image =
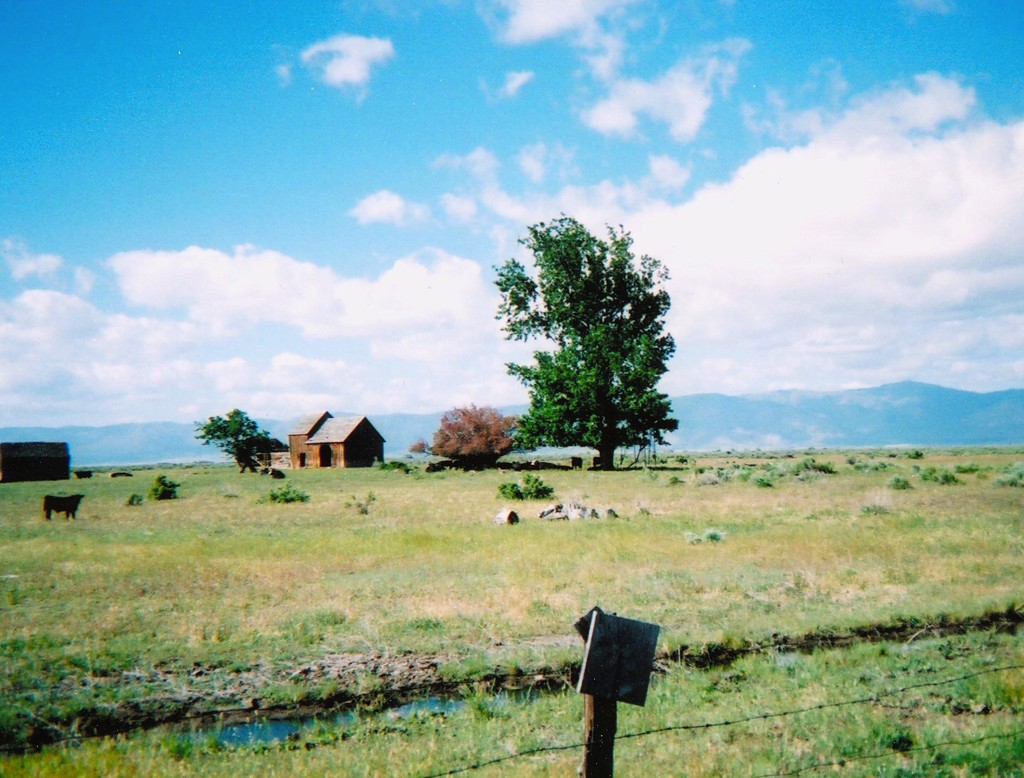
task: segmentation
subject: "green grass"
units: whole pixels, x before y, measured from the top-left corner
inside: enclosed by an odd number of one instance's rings
[[[543,500],[515,504],[523,522],[514,527],[492,525],[503,472],[304,471],[290,474],[288,484],[310,496],[309,502],[274,504],[267,495],[281,483],[219,466],[139,470],[134,478],[0,485],[0,708],[0,736],[17,743],[36,719],[70,721],[76,711],[165,692],[158,673],[201,689],[203,680],[186,676],[195,665],[237,669],[283,668],[333,653],[418,652],[440,655],[449,677],[471,679],[496,667],[535,668],[556,665],[578,655],[571,624],[594,605],[662,625],[661,649],[881,622],[896,617],[975,614],[1021,601],[1024,557],[1020,491],[983,474],[1011,472],[1022,451],[974,450],[967,452],[928,452],[915,461],[882,453],[702,456],[667,469],[610,473],[545,471],[557,499],[614,508],[621,518],[551,523],[535,519]],[[43,493],[85,493],[77,522],[41,519]],[[177,500],[125,503],[160,472],[179,484]],[[951,472],[964,463],[953,486],[919,477],[921,472]],[[888,488],[894,475],[914,484],[908,491]],[[300,687],[280,691],[300,697],[325,693]],[[724,473],[755,473],[755,478],[724,477]],[[759,475],[771,481],[772,489],[758,488]]]
[[[843,776],[1024,776],[1024,654],[1019,637],[988,632],[969,635],[878,644],[803,654],[757,654],[708,672],[676,665],[654,678],[645,707],[618,705],[616,776],[685,775],[696,778],[727,775],[768,775],[805,770],[827,773],[838,768]],[[165,730],[47,749],[44,753],[6,759],[5,775],[192,775],[212,777],[240,775],[428,776],[488,764],[472,774],[484,776],[561,776],[574,774],[582,754],[582,700],[573,690],[496,699],[479,686],[466,685],[463,708],[439,714],[420,713],[401,718],[367,712],[345,723],[321,722],[278,744],[234,747],[219,746],[211,731],[201,735]]]

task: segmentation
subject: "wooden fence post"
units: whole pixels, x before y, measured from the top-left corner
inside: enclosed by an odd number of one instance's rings
[[[584,718],[585,738],[584,755],[580,775],[584,778],[613,778],[614,766],[614,744],[617,727],[617,702],[587,694],[584,697]]]
[[[584,778],[612,778],[614,766],[614,745],[617,727],[617,702],[621,701],[641,706],[645,703],[659,630],[659,626],[607,614],[596,606],[574,624],[575,628],[586,643],[577,689],[584,697],[584,721],[585,735],[584,756],[580,774]]]

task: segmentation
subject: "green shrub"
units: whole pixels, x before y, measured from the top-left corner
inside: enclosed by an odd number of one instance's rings
[[[756,477],[755,482],[758,487],[765,488],[772,488],[774,485],[774,481],[770,475],[760,475]]]
[[[812,472],[826,474],[835,474],[836,470],[834,466],[831,462],[817,462],[813,457],[809,457],[794,465],[789,469],[793,475],[799,475],[806,472]]]
[[[166,500],[177,499],[178,496],[177,491],[180,486],[180,484],[169,479],[166,475],[160,474],[156,478],[149,492],[150,498],[156,500]]]
[[[906,454],[908,459],[917,460],[923,459],[924,455],[922,451],[918,450],[912,450]]]
[[[381,471],[388,472],[400,472],[407,474],[411,472],[411,468],[406,463],[399,461],[390,461],[388,462],[381,462],[378,467]]]
[[[954,468],[955,473],[960,474],[977,474],[982,470],[981,466],[975,463],[971,462],[969,463],[961,464],[957,464]]]
[[[1008,466],[1003,471],[1003,475],[996,479],[996,483],[1001,486],[1024,487],[1024,462],[1016,462]]]
[[[901,476],[893,476],[888,483],[888,487],[895,490],[907,490],[912,488],[909,480]]]
[[[542,481],[538,476],[529,473],[524,475],[521,483],[509,482],[499,484],[498,493],[500,497],[512,500],[535,499],[545,499],[553,495],[554,489]]]
[[[506,482],[499,485],[498,490],[499,497],[511,500],[520,500],[524,499],[522,490],[517,482]]]
[[[134,507],[142,505],[144,501],[143,495],[136,493],[132,493],[129,497],[126,502],[126,506],[130,507]]]
[[[290,482],[287,484],[270,492],[268,498],[270,502],[277,503],[284,503],[307,502],[310,500],[310,496],[306,493],[293,486]]]
[[[949,485],[961,482],[952,471],[944,468],[938,468],[934,466],[930,466],[920,470],[920,476],[923,481],[933,481],[941,485]]]
[[[554,492],[553,487],[545,484],[538,476],[531,474],[525,474],[523,480],[522,491],[525,499],[544,499],[550,497]]]

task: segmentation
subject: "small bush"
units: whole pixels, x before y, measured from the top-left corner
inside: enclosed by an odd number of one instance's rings
[[[177,491],[181,484],[170,480],[167,476],[162,474],[157,476],[149,492],[150,498],[156,500],[166,500],[177,499],[178,496]]]
[[[275,503],[284,503],[307,502],[310,500],[310,496],[306,493],[293,486],[291,482],[279,488],[271,491],[268,497],[269,501]]]
[[[910,481],[901,476],[893,476],[888,483],[888,488],[895,490],[908,490],[912,488]]]
[[[538,476],[531,474],[524,474],[522,490],[525,499],[545,499],[553,495],[554,491],[553,487],[545,484]]]
[[[1003,474],[995,481],[999,486],[1024,487],[1024,462],[1015,462],[1004,469]]]
[[[791,466],[791,474],[798,475],[808,472],[827,474],[835,474],[836,470],[834,466],[831,462],[818,462],[813,458],[809,457]]]
[[[774,487],[774,481],[771,476],[767,475],[760,475],[755,478],[755,483],[758,487],[765,488],[770,488]]]
[[[500,497],[512,500],[535,499],[546,499],[554,494],[554,488],[542,482],[538,476],[529,473],[524,475],[521,483],[509,482],[499,484],[498,493]]]
[[[407,474],[411,472],[411,468],[406,463],[399,461],[390,461],[388,462],[381,462],[378,467],[381,471],[388,472],[400,472]]]
[[[709,528],[701,535],[688,532],[685,535],[687,542],[692,545],[698,545],[704,543],[719,543],[724,541],[726,532],[717,529]]]
[[[960,483],[960,481],[952,471],[944,468],[941,469],[934,466],[930,466],[920,470],[920,476],[923,481],[933,481],[941,485],[948,485]]]
[[[498,496],[510,500],[520,500],[524,499],[522,490],[517,482],[506,482],[500,484],[498,488]]]
[[[131,507],[141,506],[144,502],[144,497],[140,494],[134,493],[130,495],[126,502],[126,506]]]
[[[924,455],[922,451],[918,450],[912,450],[906,454],[908,459],[917,460],[923,459]]]
[[[982,470],[981,466],[975,463],[971,462],[969,463],[961,464],[957,464],[954,468],[955,473],[960,474],[977,474]]]

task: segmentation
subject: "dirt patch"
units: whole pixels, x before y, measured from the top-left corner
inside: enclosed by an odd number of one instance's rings
[[[29,726],[27,742],[32,747],[87,737],[107,736],[165,724],[230,724],[258,718],[291,718],[332,713],[364,706],[387,708],[426,696],[455,696],[466,684],[484,684],[493,692],[530,688],[540,690],[564,688],[574,683],[579,665],[538,669],[530,674],[493,672],[454,681],[441,670],[459,659],[453,655],[373,652],[325,655],[307,664],[285,668],[262,666],[241,670],[196,664],[186,672],[178,670],[126,671],[116,675],[65,680],[56,691],[58,696],[70,696],[99,685],[135,690],[137,699],[83,711],[73,720],[35,723]],[[746,655],[763,652],[807,652],[819,649],[844,647],[863,642],[907,642],[924,637],[992,630],[1016,632],[1024,622],[1024,609],[1012,606],[1006,610],[968,618],[905,619],[839,631],[819,630],[800,636],[771,635],[764,640],[694,646],[681,645],[656,657],[656,670],[678,662],[703,669],[726,666]],[[287,684],[296,689],[300,703],[270,704],[265,698],[269,690]]]

